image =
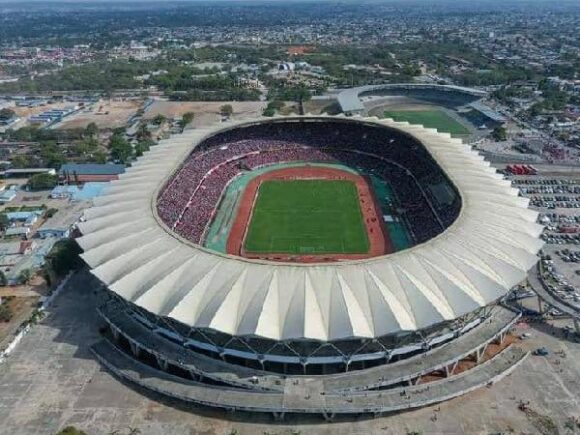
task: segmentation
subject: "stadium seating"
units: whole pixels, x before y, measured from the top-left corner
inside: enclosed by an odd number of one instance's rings
[[[460,209],[460,198],[437,164],[418,141],[397,131],[355,124],[335,122],[318,122],[314,123],[279,123],[259,124],[241,129],[231,130],[212,137],[198,146],[160,193],[157,204],[158,216],[171,228],[183,237],[195,243],[201,243],[225,188],[240,173],[273,164],[295,162],[313,162],[340,163],[375,175],[387,181],[393,188],[400,207],[399,212],[406,220],[415,242],[420,243],[433,237],[454,221]],[[437,200],[429,187],[444,185],[447,192],[452,192],[450,201],[442,202]]]

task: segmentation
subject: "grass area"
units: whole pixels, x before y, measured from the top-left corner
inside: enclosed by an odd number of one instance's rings
[[[245,243],[245,250],[250,253],[319,254],[342,253],[346,254],[365,253],[369,251],[369,242],[360,207],[357,188],[353,182],[344,180],[273,180],[262,183],[259,190]]]
[[[44,204],[43,204],[39,206],[29,206],[25,205],[19,206],[11,206],[5,207],[3,211],[6,212],[23,212],[32,211],[43,210],[47,208],[48,207]]]
[[[385,111],[384,113],[385,117],[394,119],[395,121],[408,122],[411,124],[419,124],[429,128],[435,128],[441,132],[446,132],[458,136],[471,134],[469,130],[442,110],[432,109],[434,110],[415,110],[393,111]]]

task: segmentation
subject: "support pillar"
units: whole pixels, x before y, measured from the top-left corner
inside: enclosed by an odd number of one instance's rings
[[[458,365],[458,360],[450,365],[446,365],[445,368],[445,373],[446,377],[449,377],[453,375]]]
[[[574,318],[573,321],[576,334],[580,334],[580,323],[577,318]]]
[[[131,350],[131,351],[136,358],[139,358],[141,351],[141,347],[135,342],[131,341],[129,342]]]
[[[324,419],[328,422],[332,422],[334,420],[335,414],[336,413],[323,412],[323,415]]]
[[[503,331],[505,332],[501,332],[496,338],[496,343],[499,345],[501,345],[503,342],[507,334],[507,332]]]
[[[277,421],[281,421],[280,422],[284,420],[284,417],[285,413],[283,412],[273,412],[274,419]]]
[[[119,340],[119,330],[115,327],[109,323],[111,331],[114,339],[117,341]]]
[[[542,315],[543,313],[543,307],[541,298],[538,295],[538,302],[539,314]]]
[[[159,366],[163,371],[167,371],[168,367],[168,361],[165,359],[159,356],[156,356],[156,360]]]
[[[486,344],[476,350],[476,363],[480,363],[483,357],[488,345]]]

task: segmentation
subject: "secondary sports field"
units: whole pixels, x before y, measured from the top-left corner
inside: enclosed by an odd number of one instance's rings
[[[249,253],[320,254],[354,254],[367,253],[369,249],[369,242],[359,202],[357,187],[352,181],[344,180],[268,180],[260,185],[252,216],[244,244],[245,251]]]
[[[446,132],[455,135],[470,135],[470,130],[441,110],[434,109],[428,110],[399,110],[385,111],[383,116],[402,122],[406,121],[412,124],[419,124],[429,128],[435,128],[441,132]]]

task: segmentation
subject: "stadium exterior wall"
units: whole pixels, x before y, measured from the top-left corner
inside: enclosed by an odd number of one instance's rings
[[[254,336],[233,336],[208,328],[192,328],[168,317],[158,316],[125,300],[109,290],[104,289],[101,298],[102,306],[112,303],[122,306],[124,312],[151,332],[197,353],[238,365],[274,372],[288,374],[328,374],[367,368],[398,361],[429,351],[439,346],[446,344],[477,327],[490,316],[496,304],[488,305],[451,321],[440,323],[419,331],[403,331],[399,333],[372,339],[356,338],[326,342],[306,339],[276,341]]]
[[[269,337],[257,328],[251,333],[227,333],[230,318],[221,317],[205,325],[196,324],[195,319],[189,324],[159,307],[149,311],[146,306],[162,307],[168,294],[182,298],[202,290],[210,295],[219,290],[226,294],[251,292],[248,279],[241,279],[237,267],[244,268],[244,277],[278,266],[214,253],[186,241],[161,225],[155,213],[154,201],[161,188],[195,146],[225,130],[273,121],[251,121],[202,132],[193,132],[197,137],[185,136],[180,141],[157,146],[145,164],[139,162],[113,186],[113,193],[98,200],[96,208],[87,213],[87,221],[79,226],[85,236],[79,239],[84,259],[107,288],[106,297],[122,304],[129,313],[152,331],[183,345],[191,346],[198,352],[244,364],[269,365],[280,371],[318,366],[335,371],[357,368],[371,362],[382,363],[419,353],[453,339],[480,323],[509,288],[523,279],[527,270],[537,260],[536,254],[541,245],[537,238],[542,229],[535,223],[536,214],[526,209],[526,204],[470,147],[434,131],[391,121],[341,119],[340,122],[383,126],[422,143],[467,200],[461,216],[443,235],[407,252],[376,259],[372,264],[362,261],[322,267],[340,275],[336,285],[328,290],[350,292],[351,296],[366,295],[366,288],[356,288],[357,279],[348,284],[349,274],[366,273],[390,296],[394,295],[387,286],[396,284],[381,277],[381,268],[385,267],[404,278],[407,286],[431,305],[438,314],[436,320],[416,315],[416,321],[392,334],[355,333],[355,327],[338,329],[338,325],[320,325],[317,334],[334,329],[341,333],[324,340],[302,335]],[[166,278],[169,271],[181,273],[184,266],[192,265],[208,267],[233,274],[231,280],[212,289],[212,275],[200,284],[183,281],[191,293],[174,295],[175,287]],[[458,283],[465,287],[473,299],[468,306],[461,300],[451,307],[450,299],[432,294],[429,285],[440,291],[445,290],[441,282],[448,283],[450,293]],[[481,216],[482,209],[499,201],[501,209],[510,213],[496,223],[493,215]],[[154,234],[160,242],[146,250],[140,248],[139,230]],[[118,225],[115,214],[140,218],[143,213],[150,213],[135,230],[131,222]],[[281,118],[277,122],[338,122],[338,118]],[[310,266],[287,264],[282,267],[296,275],[310,273]],[[348,317],[356,326],[365,322],[372,326],[373,317],[361,311],[360,315]],[[438,283],[423,274],[430,269],[446,274]],[[266,289],[283,290],[284,280],[277,280]],[[511,241],[497,240],[499,235],[514,231]],[[488,249],[471,253],[467,248],[480,247],[484,240]],[[260,316],[269,308],[265,301],[255,313]],[[437,261],[447,253],[448,270]],[[223,303],[225,299],[218,294],[212,297],[211,302]],[[429,260],[428,269],[422,269],[419,261]],[[176,255],[159,254],[159,246]],[[266,325],[279,325],[280,320],[276,318]],[[463,245],[449,244],[460,237]],[[138,190],[138,198],[133,197],[132,189]],[[338,311],[335,318],[345,322]],[[301,319],[291,314],[290,319]]]

